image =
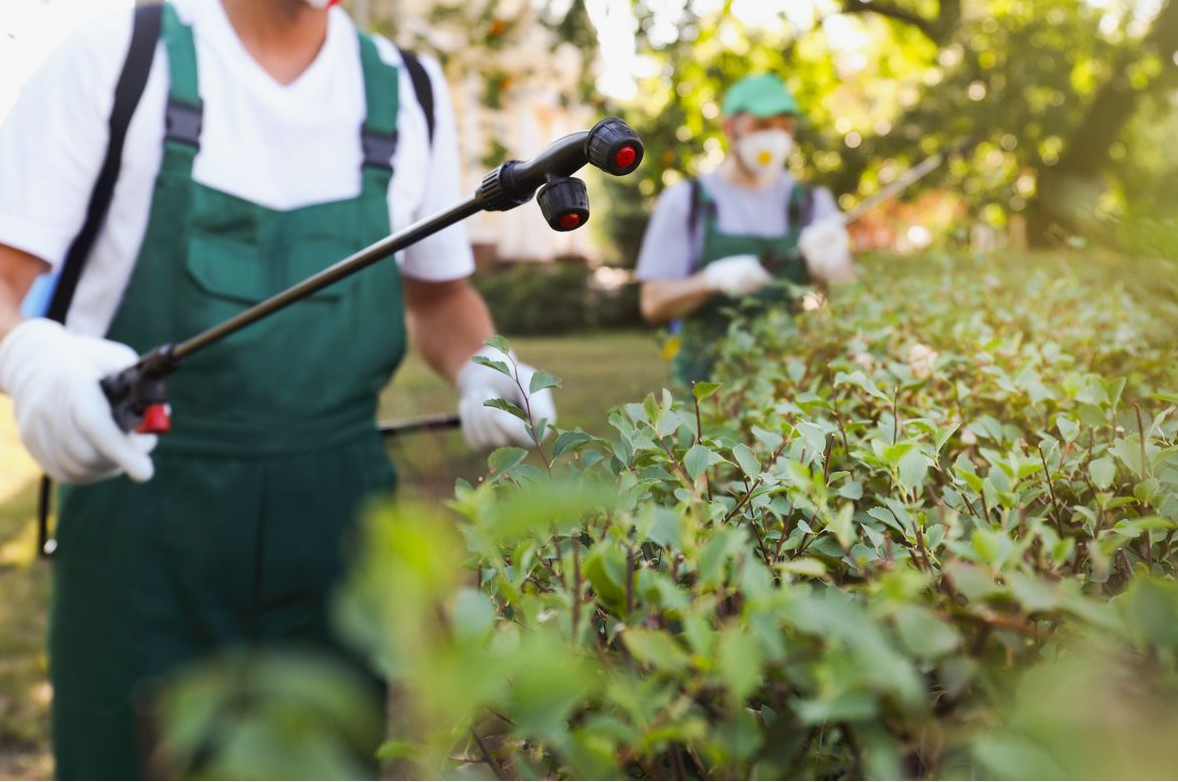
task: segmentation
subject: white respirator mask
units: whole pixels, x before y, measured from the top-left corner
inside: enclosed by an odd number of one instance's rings
[[[781,129],[768,129],[748,134],[737,141],[736,152],[741,162],[748,172],[762,178],[775,175],[781,171],[793,146],[792,136],[786,131]]]

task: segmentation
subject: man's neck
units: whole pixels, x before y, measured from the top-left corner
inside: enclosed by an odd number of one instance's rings
[[[728,155],[717,169],[718,175],[729,183],[739,187],[751,190],[760,190],[768,188],[776,182],[780,174],[776,174],[768,176],[755,174],[748,171],[734,155]]]
[[[281,84],[289,84],[297,79],[314,61],[326,39],[328,11],[313,8],[302,0],[220,0],[231,24],[246,50],[271,77]]]

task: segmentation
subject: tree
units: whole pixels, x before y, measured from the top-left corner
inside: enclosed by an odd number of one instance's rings
[[[689,174],[718,151],[717,104],[724,88],[746,71],[773,70],[786,74],[807,113],[797,166],[809,178],[831,187],[847,204],[876,190],[909,164],[968,137],[978,142],[969,158],[924,181],[921,186],[949,186],[963,195],[975,218],[1001,226],[1010,213],[1026,212],[1034,239],[1044,241],[1060,230],[1075,232],[1109,199],[1112,154],[1133,156],[1122,137],[1144,98],[1173,84],[1178,33],[1178,3],[1165,3],[1150,16],[1136,3],[1124,2],[1101,8],[1079,0],[832,0],[818,3],[809,24],[781,11],[777,24],[750,30],[734,16],[731,1],[701,19],[688,4],[674,21],[677,34],[669,42],[643,36],[644,55],[657,65],[656,75],[642,84],[642,103],[623,107],[654,153],[637,188],[646,203],[681,172]],[[667,28],[665,12],[640,0],[635,5],[642,31]],[[621,254],[633,258],[633,225],[617,232],[631,243]],[[853,48],[838,40],[839,32],[858,36]]]

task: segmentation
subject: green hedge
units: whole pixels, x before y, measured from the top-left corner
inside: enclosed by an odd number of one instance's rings
[[[590,329],[632,328],[641,325],[636,286],[628,285],[615,292],[606,293],[593,289],[590,283],[591,272],[580,262],[562,261],[550,264],[528,263],[505,264],[493,270],[479,273],[473,279],[476,288],[487,302],[500,332],[512,336],[548,335],[568,333]]]
[[[1178,303],[1131,281],[1172,277],[1173,267],[1084,255],[1010,255],[982,259],[938,257],[867,262],[859,283],[837,291],[826,309],[735,324],[722,346],[719,381],[679,395],[662,392],[611,411],[612,437],[560,430],[533,453],[508,447],[490,454],[485,480],[459,483],[448,509],[389,505],[371,514],[363,557],[341,603],[340,621],[396,688],[395,723],[383,753],[401,777],[546,779],[1173,778],[1178,771],[1178,442]],[[295,743],[281,751],[291,764],[314,748]],[[241,764],[221,768],[247,777],[259,771]],[[559,382],[538,374],[537,387]]]

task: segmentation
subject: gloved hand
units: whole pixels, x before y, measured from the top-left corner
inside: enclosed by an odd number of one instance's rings
[[[59,323],[45,319],[29,319],[16,326],[0,344],[0,389],[11,397],[21,441],[43,470],[58,482],[75,484],[90,483],[126,472],[133,480],[148,481],[155,471],[149,454],[157,443],[157,436],[122,432],[113,419],[109,404],[99,385],[100,378],[134,364],[139,356],[130,348],[120,343],[68,333]]]
[[[819,282],[836,283],[849,281],[854,275],[854,269],[850,248],[850,238],[842,221],[836,217],[810,224],[802,230],[799,239],[799,248],[803,255],[811,278]]]
[[[523,421],[505,411],[485,406],[485,401],[502,398],[516,404],[526,411],[530,408],[533,424],[545,418],[550,425],[556,422],[556,410],[550,389],[543,389],[531,395],[526,405],[520,387],[528,391],[535,368],[516,360],[512,378],[493,369],[476,363],[471,360],[463,367],[457,378],[457,386],[461,394],[459,409],[463,433],[469,448],[481,451],[509,445],[530,447],[535,444],[528,434]],[[493,348],[485,348],[474,354],[511,365],[501,353]],[[518,373],[519,384],[515,381],[514,373]]]
[[[773,277],[761,264],[758,258],[752,254],[746,255],[731,256],[714,261],[704,266],[703,273],[708,285],[715,291],[722,292],[731,297],[739,297],[749,295],[772,281]]]

